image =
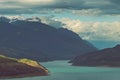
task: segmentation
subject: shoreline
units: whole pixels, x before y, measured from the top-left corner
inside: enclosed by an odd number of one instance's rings
[[[0,80],[3,79],[9,79],[22,78],[32,77],[43,76],[49,76],[51,74],[39,74],[35,73],[37,74],[22,74],[10,76],[0,76]]]

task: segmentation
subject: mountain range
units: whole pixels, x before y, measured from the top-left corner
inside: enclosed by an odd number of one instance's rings
[[[98,50],[92,45],[92,44],[82,39],[81,39],[79,35],[67,29],[63,28],[59,28],[57,29],[51,26],[41,23],[40,19],[36,17],[37,18],[25,18],[27,19],[21,18],[14,18],[0,17],[0,54],[5,55],[10,57],[19,58],[26,58],[35,60],[40,61],[60,60],[63,59],[72,59],[72,58],[80,53],[82,54]]]

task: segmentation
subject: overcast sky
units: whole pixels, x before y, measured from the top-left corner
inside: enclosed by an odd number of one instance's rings
[[[85,15],[99,15],[97,14],[102,15],[119,15],[120,13],[120,5],[119,7],[120,1],[118,0],[0,0],[0,13],[3,14],[34,14],[41,13],[43,12],[48,13],[48,11],[53,12],[53,11],[58,13],[63,10],[67,11],[66,10],[66,9],[70,11],[75,14],[80,14],[78,13]],[[92,13],[87,13],[90,12]],[[85,13],[87,14],[84,14]]]
[[[79,34],[83,39],[88,40],[108,41],[120,41],[120,0],[0,0],[0,15],[5,15],[14,16],[16,15],[28,17],[37,16],[41,18],[44,23],[57,27],[64,27],[69,29]]]

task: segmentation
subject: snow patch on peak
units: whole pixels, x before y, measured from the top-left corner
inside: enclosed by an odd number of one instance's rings
[[[27,18],[20,16],[0,16],[0,21],[10,22],[8,23],[14,22],[18,20],[25,20]]]
[[[33,17],[31,18],[26,18],[26,21],[33,22],[41,22],[41,19],[38,17]]]
[[[20,21],[35,22],[41,22],[41,19],[38,17],[26,18],[22,16],[0,16],[0,21],[3,21],[11,23],[19,20]]]

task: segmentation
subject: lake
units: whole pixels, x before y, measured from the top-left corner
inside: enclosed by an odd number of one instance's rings
[[[103,67],[105,68],[101,67],[81,67],[71,66],[71,65],[67,60],[65,61],[56,61],[46,62],[40,63],[44,66],[50,71],[50,76],[34,77],[23,78],[7,79],[3,79],[6,80],[120,80],[120,68],[107,68]],[[2,79],[0,79],[0,80],[4,80]]]

